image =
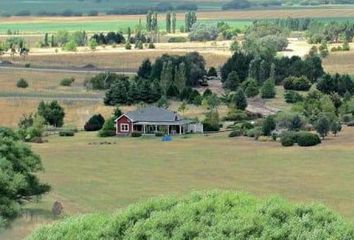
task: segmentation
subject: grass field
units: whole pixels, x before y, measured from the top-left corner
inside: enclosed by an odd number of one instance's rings
[[[180,194],[194,190],[215,189],[215,188],[247,191],[257,195],[279,194],[293,201],[322,202],[347,217],[353,217],[354,209],[352,184],[354,180],[353,167],[353,154],[354,128],[347,128],[337,137],[330,137],[320,146],[311,148],[281,147],[279,143],[262,143],[246,138],[229,139],[225,133],[207,136],[197,135],[186,138],[177,137],[171,143],[163,143],[157,138],[147,139],[121,138],[99,139],[92,133],[80,133],[73,138],[50,137],[48,143],[32,146],[34,151],[42,156],[46,172],[40,175],[42,181],[49,182],[54,190],[39,203],[30,205],[28,209],[33,215],[17,221],[21,226],[5,233],[2,239],[19,239],[30,231],[38,223],[50,221],[50,207],[56,199],[63,203],[66,214],[71,215],[80,212],[93,212],[97,211],[112,212],[112,210],[149,197],[174,193]],[[112,144],[98,144],[105,141]]]

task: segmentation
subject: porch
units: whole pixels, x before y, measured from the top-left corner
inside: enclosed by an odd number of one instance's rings
[[[188,129],[188,125],[186,124],[179,124],[159,123],[134,123],[133,126],[133,132],[139,132],[145,135],[151,135],[156,133],[159,132],[169,135],[178,135],[184,134],[186,133]]]

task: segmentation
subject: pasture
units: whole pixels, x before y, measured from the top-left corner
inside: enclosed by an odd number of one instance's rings
[[[320,146],[309,148],[290,147],[286,149],[276,142],[258,142],[248,138],[229,139],[226,133],[207,135],[193,135],[186,137],[175,137],[172,142],[163,143],[157,138],[115,138],[101,139],[96,137],[94,133],[80,133],[73,138],[63,138],[52,136],[48,138],[49,143],[32,145],[33,150],[42,156],[45,172],[39,176],[43,181],[51,183],[53,191],[40,202],[29,205],[26,209],[30,214],[16,222],[13,228],[3,234],[4,239],[19,239],[30,232],[34,226],[40,223],[51,221],[50,212],[51,205],[57,200],[62,202],[67,215],[96,211],[108,212],[143,199],[164,194],[180,194],[195,190],[216,189],[230,189],[250,192],[260,196],[278,194],[295,202],[321,202],[347,217],[352,217],[354,213],[354,204],[352,200],[354,193],[352,186],[353,178],[353,154],[354,128],[345,128],[337,137],[329,137]]]

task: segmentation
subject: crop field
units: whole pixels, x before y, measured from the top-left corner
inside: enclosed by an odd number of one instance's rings
[[[338,72],[339,73],[345,73],[349,74],[354,75],[354,50],[352,50],[348,52],[339,52],[331,53],[328,57],[324,59],[324,65],[327,71],[334,73]]]
[[[99,139],[92,133],[80,133],[73,138],[61,138],[54,136],[48,138],[48,143],[32,146],[33,150],[42,156],[45,172],[39,176],[43,181],[51,183],[53,191],[40,202],[30,205],[26,208],[31,215],[17,221],[22,226],[6,232],[1,239],[19,239],[31,231],[36,224],[51,221],[50,208],[54,201],[61,201],[67,215],[85,212],[99,211],[108,212],[140,200],[163,194],[180,194],[195,190],[222,189],[243,190],[260,196],[272,194],[279,194],[293,201],[308,202],[314,201],[323,203],[347,217],[354,216],[354,204],[352,200],[354,194],[352,184],[354,180],[353,167],[353,154],[354,128],[344,128],[343,132],[336,137],[330,137],[319,146],[310,148],[300,148],[296,147],[284,148],[279,143],[269,142],[260,142],[245,138],[229,139],[226,133],[207,135],[194,135],[187,137],[176,137],[172,142],[163,143],[157,138],[117,138]]]
[[[19,57],[13,58],[3,58],[9,60],[15,63],[22,64],[29,63],[33,66],[83,67],[84,66],[90,64],[100,68],[116,68],[122,71],[133,71],[137,70],[143,60],[147,58],[153,61],[158,57],[164,54],[171,54],[182,55],[188,52],[199,51],[201,55],[203,55],[206,61],[206,66],[221,66],[228,59],[231,54],[228,48],[228,42],[221,46],[219,50],[214,46],[210,46],[211,43],[197,43],[193,44],[185,43],[178,43],[173,44],[156,44],[157,49],[153,50],[145,49],[147,50],[126,50],[121,47],[114,49],[107,47],[102,51],[98,51],[94,52],[90,51],[86,51],[75,53],[63,53],[57,54],[53,53],[33,54],[28,55],[25,60]]]
[[[34,0],[30,1],[20,0],[2,0],[2,7],[0,13],[4,14],[5,13],[15,14],[21,11],[25,10],[29,11],[34,15],[41,11],[54,12],[60,13],[66,10],[71,10],[74,12],[79,12],[86,13],[92,10],[95,10],[99,12],[106,12],[113,9],[127,9],[146,7],[155,7],[158,3],[163,2],[167,2],[172,4],[177,5],[181,4],[181,1],[175,0],[142,0],[128,1],[124,0],[102,1],[99,2],[94,0],[79,1],[65,0],[57,1],[59,0]],[[183,3],[196,3],[200,9],[205,9],[214,10],[221,9],[221,6],[228,0],[183,0],[182,4]]]
[[[140,18],[144,25],[145,15],[120,15],[118,16],[78,17],[19,17],[1,18],[0,34],[5,34],[8,30],[19,31],[23,34],[51,32],[56,32],[60,30],[76,31],[83,30],[90,32],[111,31],[126,31],[128,27],[134,28],[139,22]],[[262,19],[287,18],[287,17],[300,18],[309,17],[314,18],[318,18],[322,21],[354,21],[354,7],[346,7],[348,8],[309,9],[293,9],[255,10],[233,11],[216,11],[208,12],[202,11],[198,12],[198,16],[199,22],[210,24],[215,24],[216,22],[223,21],[227,22],[231,25],[242,29],[251,24],[253,20]],[[177,29],[184,24],[184,13],[177,13]],[[159,14],[159,29],[165,29],[165,14]]]

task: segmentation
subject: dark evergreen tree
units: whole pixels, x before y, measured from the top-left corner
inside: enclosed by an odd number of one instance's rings
[[[149,59],[145,59],[142,64],[139,68],[137,73],[138,77],[146,79],[149,79],[151,75],[152,67],[151,61]]]
[[[238,88],[235,94],[234,98],[235,108],[240,110],[244,110],[246,109],[248,104],[247,105],[247,100],[245,95],[242,89],[243,88]]]

